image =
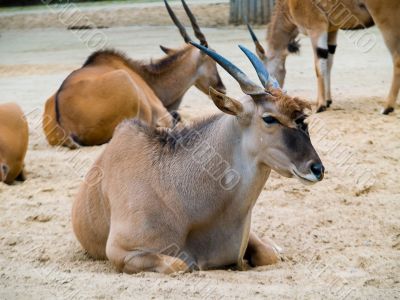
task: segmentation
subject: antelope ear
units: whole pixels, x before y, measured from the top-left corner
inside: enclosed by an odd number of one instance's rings
[[[266,54],[264,49],[261,45],[261,44],[257,42],[256,45],[256,52],[258,56],[262,61],[266,60]]]
[[[161,45],[160,44],[160,48],[165,54],[169,55],[167,54],[171,54],[175,51],[174,50]]]
[[[214,103],[219,109],[225,113],[233,115],[239,115],[243,112],[243,108],[242,104],[238,101],[223,94],[215,90],[215,89],[211,87],[210,86],[209,91],[210,96]]]

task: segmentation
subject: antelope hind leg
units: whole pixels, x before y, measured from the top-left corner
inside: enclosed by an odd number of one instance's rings
[[[260,266],[274,264],[278,262],[281,258],[281,255],[283,252],[282,248],[281,248],[272,241],[268,239],[264,241],[259,238],[253,231],[250,234],[248,246],[245,254],[245,258],[247,258],[252,266]]]
[[[395,104],[399,93],[400,85],[400,54],[393,54],[392,52],[393,58],[393,75],[391,87],[389,94],[387,97],[385,106],[383,110],[382,109],[382,114],[386,115],[394,111]],[[400,50],[400,43],[399,41],[399,47],[398,47]]]
[[[336,51],[337,41],[337,37],[338,31],[333,31],[335,32],[329,32],[328,35],[328,74],[327,85],[325,88],[325,96],[327,109],[331,106],[332,102],[331,87],[331,74],[333,63],[334,55]]]
[[[145,271],[150,272],[156,272],[160,273],[169,274],[182,271],[188,271],[189,267],[184,261],[178,258],[154,252],[143,250],[125,251],[121,249],[117,249],[108,249],[107,256],[117,267],[121,271],[128,274],[132,274]]]
[[[317,76],[318,86],[317,107],[316,111],[317,113],[325,111],[327,108],[327,97],[330,97],[330,93],[329,89],[330,83],[330,74],[328,58],[329,58],[328,43],[328,32],[324,29],[320,29],[318,30],[311,30],[307,33],[310,37],[312,43],[314,54],[315,71]]]

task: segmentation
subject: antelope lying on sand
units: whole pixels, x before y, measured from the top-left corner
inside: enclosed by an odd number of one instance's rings
[[[24,116],[24,114],[18,105],[13,103],[0,104],[0,181],[9,184],[13,183],[14,180],[23,181],[25,180],[24,167],[24,160],[28,145],[29,134],[28,126]]]
[[[74,232],[81,244],[91,256],[102,259],[107,258],[121,271],[128,273],[151,271],[166,273],[196,269],[207,269],[236,264],[242,268],[244,257],[253,265],[264,265],[278,261],[278,247],[271,242],[264,242],[250,230],[252,209],[272,169],[287,177],[295,176],[306,182],[316,182],[323,179],[324,168],[310,141],[303,111],[309,105],[305,102],[288,96],[281,91],[270,86],[265,68],[255,55],[244,49],[255,66],[261,80],[266,89],[254,83],[234,65],[216,53],[200,45],[196,45],[223,67],[237,80],[246,96],[240,100],[233,99],[211,88],[210,95],[216,106],[223,112],[187,126],[180,125],[172,129],[154,128],[136,120],[125,121],[116,130],[115,135],[87,175],[87,179],[81,186],[72,208],[72,220]]]
[[[321,112],[331,105],[332,101],[331,94],[331,82],[330,77],[336,46],[337,34],[339,29],[351,30],[368,28],[376,23],[383,34],[386,43],[392,55],[394,64],[394,70],[391,90],[387,98],[383,113],[387,114],[393,111],[400,87],[400,1],[394,0],[381,1],[375,0],[349,0],[333,1],[311,0],[278,0],[276,4],[271,22],[268,28],[267,41],[268,49],[266,53],[249,26],[250,32],[256,45],[257,53],[273,76],[277,78],[278,82],[283,85],[286,72],[285,65],[286,58],[289,52],[296,52],[298,46],[295,39],[299,32],[305,33],[310,37],[314,51],[315,67],[318,83],[317,112]]]
[[[215,62],[190,44],[186,44],[178,50],[161,47],[167,54],[164,58],[148,63],[132,60],[117,51],[99,51],[92,54],[80,69],[73,72],[66,78],[57,92],[47,100],[43,120],[43,126],[48,142],[52,145],[62,145],[72,148],[81,146],[98,145],[108,142],[112,136],[115,128],[121,121],[127,118],[137,117],[151,125],[169,127],[173,126],[173,119],[166,111],[177,109],[185,92],[193,85],[208,94],[209,85],[224,93],[225,88],[218,73]],[[207,45],[207,41],[198,26],[194,17],[184,1],[182,1],[192,23],[194,30],[202,45]],[[174,14],[166,1],[168,11],[187,43],[191,40],[184,28]]]

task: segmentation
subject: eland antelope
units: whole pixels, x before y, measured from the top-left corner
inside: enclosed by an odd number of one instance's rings
[[[188,43],[191,39],[166,0],[165,2],[168,12],[181,33],[186,43],[183,47],[176,49],[160,48],[168,54],[159,60],[147,62],[132,60],[125,55],[114,50],[104,50],[93,53],[86,61],[81,68],[71,73],[64,81],[56,93],[47,100],[43,120],[43,128],[48,141],[52,145],[62,145],[72,148],[76,148],[80,146],[100,145],[109,141],[113,134],[115,127],[124,119],[136,117],[151,125],[163,127],[173,127],[174,120],[167,112],[177,110],[184,94],[190,87],[194,85],[206,94],[210,86],[224,93],[225,87],[219,75],[215,62],[199,50]],[[189,17],[196,36],[204,47],[208,44],[187,4],[182,0],[184,8]]]
[[[282,86],[286,73],[285,63],[288,53],[299,51],[299,46],[295,39],[300,31],[310,37],[314,53],[315,68],[318,81],[317,112],[321,112],[331,105],[332,101],[331,92],[331,71],[337,44],[337,35],[339,29],[349,30],[364,29],[377,24],[382,33],[387,46],[392,54],[394,66],[392,85],[382,113],[387,114],[393,111],[400,87],[400,1],[394,0],[379,1],[375,0],[343,0],[337,1],[315,0],[277,0],[271,22],[268,27],[267,42],[268,48],[266,53],[249,25],[250,33],[256,45],[257,54],[263,61],[267,68]]]
[[[324,168],[319,157],[311,143],[307,128],[305,109],[310,107],[307,102],[289,96],[282,92],[274,82],[270,82],[268,74],[260,60],[244,47],[242,49],[253,63],[263,86],[255,84],[239,69],[217,53],[203,46],[192,43],[212,58],[238,82],[245,96],[238,100],[210,88],[210,95],[214,104],[223,112],[188,125],[180,125],[173,128],[154,128],[138,120],[127,120],[119,125],[111,141],[89,171],[76,196],[72,210],[73,229],[78,240],[91,256],[100,259],[109,259],[119,271],[130,273],[149,271],[167,273],[197,269],[202,270],[236,264],[241,268],[245,267],[244,258],[253,266],[265,265],[277,262],[280,248],[271,241],[262,241],[250,228],[253,207],[272,170],[286,177],[296,177],[307,183],[314,183],[323,179]]]
[[[27,123],[24,114],[19,106],[13,103],[8,103],[4,104],[0,104],[0,181],[10,185],[14,180],[21,181],[25,181],[24,161],[28,146],[29,132]]]

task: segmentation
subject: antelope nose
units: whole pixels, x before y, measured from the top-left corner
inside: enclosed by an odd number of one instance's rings
[[[323,179],[324,175],[324,165],[323,167],[322,163],[312,163],[310,167],[311,171],[319,181]]]

